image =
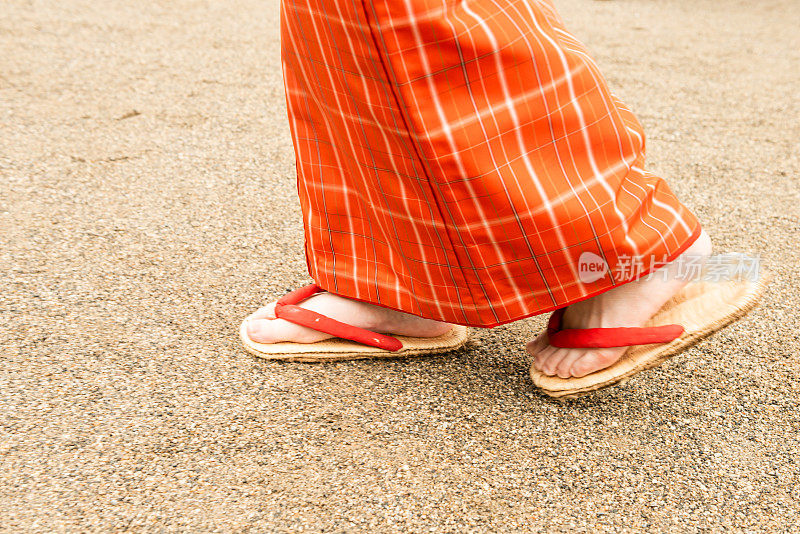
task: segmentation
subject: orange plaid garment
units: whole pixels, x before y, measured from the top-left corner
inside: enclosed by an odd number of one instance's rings
[[[664,181],[644,170],[644,134],[635,116],[614,96],[582,44],[566,31],[552,3],[534,0],[283,0],[281,24],[284,76],[291,130],[297,158],[298,190],[304,219],[306,256],[310,275],[319,286],[333,293],[433,319],[486,328],[559,308],[602,292],[642,274],[615,275],[623,261],[673,258],[687,248],[701,232],[697,219],[677,200]],[[579,257],[587,250],[601,257],[609,268],[601,279],[584,284],[578,273]]]

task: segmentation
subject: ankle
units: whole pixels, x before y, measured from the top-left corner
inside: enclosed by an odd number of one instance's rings
[[[695,241],[684,253],[684,255],[706,257],[711,255],[713,247],[713,244],[710,237],[705,230],[701,230],[699,237]]]

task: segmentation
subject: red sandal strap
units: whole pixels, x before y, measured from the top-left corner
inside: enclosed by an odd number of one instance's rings
[[[601,348],[620,347],[661,343],[668,343],[681,336],[685,330],[682,325],[674,324],[651,327],[588,328],[584,329],[561,329],[565,307],[554,311],[548,323],[547,334],[550,345],[561,348]]]
[[[403,346],[401,341],[393,337],[373,332],[341,322],[313,311],[302,308],[296,305],[307,298],[324,290],[315,284],[311,284],[288,293],[278,300],[275,307],[275,315],[279,318],[338,337],[361,343],[370,346],[394,352],[400,350]]]

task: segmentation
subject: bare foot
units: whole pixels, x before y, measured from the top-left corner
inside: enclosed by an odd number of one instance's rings
[[[379,333],[418,337],[434,337],[442,335],[449,331],[453,325],[350,299],[328,293],[319,293],[301,302],[300,307],[314,311],[345,323]],[[249,336],[253,341],[261,343],[273,343],[290,341],[300,343],[312,343],[333,337],[327,334],[277,318],[275,314],[275,301],[257,310],[248,318],[247,331]]]
[[[634,327],[643,326],[670,298],[687,284],[688,280],[680,279],[677,260],[661,268],[652,276],[620,286],[595,297],[570,305],[564,313],[563,328],[587,328]],[[580,377],[608,367],[617,361],[627,349],[623,347],[592,349],[580,349],[558,348],[549,345],[547,336],[544,332],[526,345],[527,352],[534,357],[534,366],[547,375],[556,375],[562,378]],[[712,244],[709,236],[703,231],[700,236],[684,253],[684,257],[710,256]]]

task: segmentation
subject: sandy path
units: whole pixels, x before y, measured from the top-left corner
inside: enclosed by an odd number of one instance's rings
[[[593,51],[615,90],[638,113],[649,135],[649,162],[700,215],[720,249],[760,253],[777,276],[766,303],[749,318],[627,385],[579,402],[554,404],[531,387],[521,343],[543,325],[539,318],[488,331],[459,355],[418,360],[305,365],[258,362],[240,350],[235,334],[239,319],[264,300],[307,281],[280,72],[276,1],[97,2],[9,0],[0,8],[0,476],[0,531],[250,531],[287,530],[437,531],[682,529],[792,529],[800,516],[798,310],[800,209],[798,1],[788,0],[755,2],[707,0],[558,0],[570,27]]]

